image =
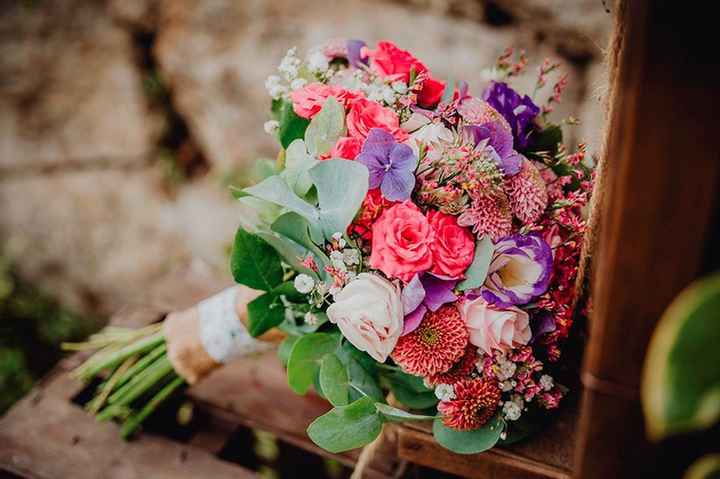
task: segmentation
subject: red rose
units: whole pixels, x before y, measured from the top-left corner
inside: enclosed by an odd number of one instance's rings
[[[456,217],[437,211],[429,211],[427,217],[428,221],[434,231],[435,241],[429,246],[433,254],[434,263],[431,272],[435,274],[455,279],[464,277],[464,273],[474,259],[474,248],[475,244],[473,235],[465,228],[458,225]]]
[[[351,137],[364,141],[371,129],[376,127],[384,129],[391,133],[400,142],[404,141],[407,137],[407,133],[400,128],[399,119],[398,115],[392,110],[383,106],[376,102],[363,98],[358,98],[350,103],[350,110],[346,118],[348,133]]]
[[[417,101],[420,106],[427,107],[435,106],[441,100],[445,87],[445,83],[430,77],[423,82],[422,88],[417,97]]]
[[[372,249],[370,259],[370,266],[381,271],[391,278],[398,278],[405,282],[409,282],[416,273],[427,271],[432,266],[433,260],[431,245],[434,240],[434,231],[421,211],[410,200],[397,204],[384,211],[378,220],[372,226]]]
[[[381,214],[384,210],[395,203],[383,197],[379,188],[375,188],[369,190],[360,208],[357,216],[353,222],[349,227],[348,232],[361,238],[366,241],[372,241],[372,226],[375,221]]]
[[[330,158],[341,158],[349,160],[354,160],[361,150],[362,145],[362,141],[356,138],[350,137],[341,137],[330,152]]]
[[[393,80],[401,80],[409,84],[410,71],[414,69],[416,75],[426,72],[427,68],[423,63],[407,51],[399,48],[393,43],[388,41],[382,41],[377,44],[376,50],[366,50],[367,55],[371,61],[371,66],[380,74],[385,77],[389,77]]]

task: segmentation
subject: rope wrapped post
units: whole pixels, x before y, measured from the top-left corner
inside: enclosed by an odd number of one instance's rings
[[[580,417],[574,476],[582,479],[646,477],[656,463],[655,450],[646,442],[637,392],[647,343],[660,315],[675,295],[701,272],[706,233],[711,221],[720,170],[715,141],[719,134],[716,114],[719,104],[715,83],[720,72],[709,33],[715,31],[709,16],[670,1],[620,0],[614,6],[618,23],[609,54],[610,66],[609,121],[602,161],[599,202],[592,230],[598,234],[593,277],[593,312],[590,323],[590,339],[586,353],[582,377],[585,387]]]

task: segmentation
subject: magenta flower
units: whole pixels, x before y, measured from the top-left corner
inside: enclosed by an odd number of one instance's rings
[[[513,133],[515,147],[521,151],[528,147],[530,134],[532,130],[534,120],[540,112],[540,108],[536,105],[528,95],[521,96],[514,90],[505,83],[493,81],[484,92],[483,98],[505,118],[510,125]]]
[[[439,277],[429,273],[416,274],[403,290],[401,297],[405,316],[404,328],[402,334],[403,335],[407,334],[415,330],[419,326],[428,310],[432,312],[436,311],[445,304],[457,300],[457,296],[452,292],[459,280],[450,280]]]
[[[365,165],[369,171],[369,189],[380,187],[383,196],[390,201],[404,201],[410,198],[416,182],[414,172],[417,165],[417,158],[409,146],[397,142],[391,133],[379,128],[372,128],[369,133],[360,153],[355,160]]]

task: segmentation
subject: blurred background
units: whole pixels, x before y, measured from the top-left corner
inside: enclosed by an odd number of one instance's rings
[[[190,269],[219,284],[228,283],[227,252],[240,215],[226,187],[251,181],[253,160],[277,155],[275,140],[262,131],[270,103],[263,85],[289,47],[298,46],[301,52],[332,37],[361,38],[372,44],[381,39],[391,39],[423,60],[438,78],[468,80],[472,93],[480,94],[484,83],[480,74],[507,46],[526,50],[530,63],[526,83],[534,83],[536,67],[547,57],[560,60],[571,81],[554,118],[573,116],[581,123],[565,130],[568,145],[584,141],[595,155],[602,135],[603,52],[612,22],[603,0],[358,0],[330,2],[317,0],[54,0],[0,1],[0,415],[60,358],[59,342],[79,338],[100,327],[112,312],[150,301],[173,270]]]

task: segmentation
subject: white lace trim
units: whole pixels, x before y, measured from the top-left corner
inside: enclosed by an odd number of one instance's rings
[[[251,337],[247,330],[238,317],[235,307],[235,302],[240,289],[236,286],[225,290],[199,303],[198,307],[200,322],[200,334],[203,347],[212,358],[219,363],[226,363],[236,358],[245,356],[268,349],[268,345]]]

